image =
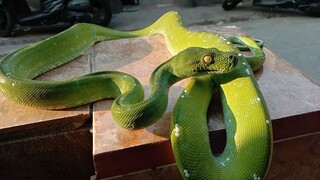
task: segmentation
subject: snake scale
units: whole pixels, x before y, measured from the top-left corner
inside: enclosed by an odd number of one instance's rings
[[[4,57],[0,63],[0,92],[9,99],[18,103],[34,107],[48,109],[60,109],[78,106],[106,98],[115,98],[111,108],[114,119],[120,126],[129,129],[143,128],[152,124],[164,114],[167,104],[168,90],[171,85],[180,80],[189,77],[193,77],[178,100],[174,109],[172,117],[171,140],[174,154],[180,172],[183,178],[188,179],[262,179],[265,175],[271,160],[272,144],[271,122],[265,101],[254,76],[253,71],[261,67],[265,58],[261,47],[252,39],[244,36],[224,38],[213,33],[190,31],[185,27],[178,13],[172,11],[165,14],[150,26],[139,30],[131,31],[119,31],[91,24],[80,23],[54,36],[16,51]],[[113,71],[98,72],[71,79],[56,81],[38,81],[34,78],[54,68],[62,65],[81,55],[96,42],[107,40],[145,36],[155,34],[160,34],[164,36],[168,49],[173,56],[154,70],[150,78],[150,94],[145,100],[143,89],[137,79],[126,73]],[[221,95],[227,139],[224,151],[218,155],[213,155],[210,146],[206,114],[210,101],[216,88]],[[251,50],[252,56],[244,56],[241,50]]]

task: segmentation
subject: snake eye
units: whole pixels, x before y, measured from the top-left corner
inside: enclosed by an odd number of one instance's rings
[[[207,55],[203,57],[203,61],[207,64],[210,64],[211,63],[213,59],[212,56],[208,55]]]

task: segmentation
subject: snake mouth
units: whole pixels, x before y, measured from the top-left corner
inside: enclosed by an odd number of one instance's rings
[[[205,72],[208,74],[221,74],[230,72],[232,70],[227,70],[221,69],[223,70],[212,70]]]
[[[239,58],[237,55],[233,54],[229,56],[228,57],[228,63],[227,63],[218,69],[215,69],[207,70],[206,73],[211,74],[221,74],[231,72],[238,64],[238,60],[239,62],[238,58]]]

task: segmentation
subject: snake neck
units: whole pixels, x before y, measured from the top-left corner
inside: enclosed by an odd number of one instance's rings
[[[173,74],[171,65],[170,61],[167,61],[154,70],[149,80],[149,94],[147,98],[143,100],[143,97],[140,99],[133,98],[137,95],[133,92],[129,92],[124,94],[120,96],[113,102],[112,107],[112,114],[115,121],[118,125],[124,128],[129,129],[140,129],[148,126],[154,123],[163,116],[167,107],[168,101],[168,93],[169,89],[173,84],[181,79]]]
[[[166,61],[168,62],[165,62],[154,70],[150,77],[149,82],[149,86],[150,94],[151,96],[157,94],[159,94],[159,92],[167,92],[172,85],[178,81],[179,81],[183,78],[178,77],[172,73],[172,67],[170,61]]]

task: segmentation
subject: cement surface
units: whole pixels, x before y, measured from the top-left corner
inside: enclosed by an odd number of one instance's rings
[[[193,27],[203,25],[219,26],[222,25],[235,25],[242,28],[250,35],[256,38],[264,40],[267,47],[304,72],[308,76],[320,84],[319,68],[320,66],[320,56],[316,49],[320,43],[316,38],[320,30],[319,26],[320,22],[317,18],[307,16],[301,12],[290,10],[278,10],[274,11],[253,7],[247,2],[233,10],[229,11],[224,11],[219,4],[208,6],[199,6],[191,8],[186,8],[174,6],[166,1],[155,1],[159,4],[143,3],[143,0],[136,12],[124,12],[114,15],[109,26],[111,28],[124,30],[141,28],[151,23],[167,11],[174,10],[179,12],[185,21],[187,25]],[[8,38],[0,38],[0,57],[17,49],[38,41],[55,34],[69,26],[63,24],[59,24],[54,26],[30,28],[32,29],[25,32],[23,28],[17,32],[15,36]]]
[[[320,54],[317,49],[320,45],[320,41],[316,39],[320,32],[320,23],[319,18],[303,16],[299,17],[278,17],[274,18],[257,20],[252,22],[237,22],[232,24],[237,26],[241,28],[246,32],[255,38],[259,38],[265,41],[265,46],[272,50],[280,56],[286,59],[290,63],[295,66],[302,71],[308,76],[314,80],[319,84],[320,82]]]

